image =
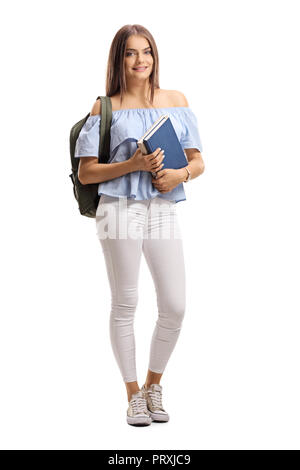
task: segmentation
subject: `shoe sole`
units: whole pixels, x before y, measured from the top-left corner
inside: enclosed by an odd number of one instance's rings
[[[154,422],[168,422],[169,420],[169,416],[153,413],[150,411],[149,411],[151,418]]]
[[[131,425],[138,426],[147,426],[151,424],[152,423],[152,419],[151,417],[147,418],[146,417],[140,418],[127,416],[127,423]]]

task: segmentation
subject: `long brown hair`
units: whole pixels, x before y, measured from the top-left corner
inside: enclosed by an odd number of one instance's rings
[[[157,47],[154,39],[150,32],[144,27],[138,24],[134,24],[132,25],[126,25],[119,29],[114,37],[110,48],[107,68],[106,83],[106,95],[110,97],[117,93],[120,93],[121,104],[122,102],[123,96],[127,89],[126,84],[125,70],[124,63],[126,43],[130,35],[141,35],[147,39],[152,49],[153,61],[152,72],[149,79],[151,94],[150,101],[153,105],[154,89],[159,88],[159,60]]]

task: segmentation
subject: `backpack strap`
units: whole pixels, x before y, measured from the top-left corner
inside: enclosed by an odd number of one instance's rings
[[[111,101],[110,97],[106,96],[99,96],[96,98],[101,100],[101,120],[99,132],[100,132],[99,147],[98,153],[99,157],[98,159],[99,163],[107,163],[110,155],[110,132],[112,117],[112,108]]]

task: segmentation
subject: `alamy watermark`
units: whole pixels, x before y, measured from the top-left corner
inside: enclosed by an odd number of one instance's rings
[[[129,239],[137,239],[141,238],[146,239],[181,239],[181,234],[174,204],[163,200],[159,202],[151,200],[143,201],[134,201],[133,205],[129,199],[120,197],[116,201],[99,203],[96,215],[96,220],[98,237],[102,239]]]

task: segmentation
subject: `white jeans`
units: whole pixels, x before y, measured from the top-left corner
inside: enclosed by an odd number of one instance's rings
[[[158,196],[152,199],[139,201],[132,199],[107,196],[102,194],[100,198],[96,216],[97,235],[100,241],[104,255],[111,292],[110,336],[113,352],[121,372],[124,382],[130,382],[137,381],[134,331],[133,327],[134,317],[138,301],[138,281],[141,256],[143,252],[155,285],[158,313],[158,317],[152,337],[149,363],[148,367],[152,372],[163,373],[177,341],[185,311],[185,296],[186,290],[183,245],[176,212],[175,201],[168,201]]]

